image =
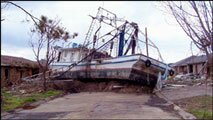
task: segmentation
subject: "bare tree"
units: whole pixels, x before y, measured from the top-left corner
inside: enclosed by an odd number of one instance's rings
[[[64,27],[62,27],[59,25],[60,21],[58,20],[51,20],[44,16],[41,16],[39,23],[35,24],[34,28],[30,31],[35,35],[36,39],[31,38],[30,44],[33,50],[33,52],[40,67],[42,71],[43,82],[44,90],[46,90],[46,73],[49,69],[49,65],[57,58],[56,54],[56,50],[55,47],[57,42],[62,41],[60,40],[66,41],[70,38],[73,38],[77,36],[77,32],[72,35],[68,34],[70,33],[66,31]],[[46,49],[45,60],[42,64],[40,60],[40,59],[42,51],[42,49]]]
[[[5,4],[1,4],[1,12],[2,12],[3,9],[6,9],[6,7],[8,6],[8,3],[5,3]],[[5,19],[2,17],[2,13],[1,13],[1,21],[4,21]],[[4,3],[4,2],[3,2]]]
[[[177,1],[173,2],[169,1],[168,2],[164,2],[165,7],[174,17],[179,25],[187,35],[188,36],[189,36],[198,49],[199,49],[206,54],[207,58],[207,59],[212,61],[213,41],[213,26],[212,28],[213,20],[213,2],[211,1],[184,1],[186,2]],[[211,77],[212,75],[212,66],[211,68]]]
[[[1,5],[4,4],[8,5],[9,4],[14,6],[20,9],[28,15],[32,20],[34,22],[34,26],[31,31],[32,33],[32,38],[29,42],[40,68],[41,68],[43,81],[43,87],[46,92],[46,82],[47,78],[46,77],[46,73],[49,69],[49,65],[56,59],[56,49],[54,48],[57,42],[62,41],[68,41],[68,39],[73,38],[74,38],[79,34],[75,33],[74,32],[71,36],[69,33],[65,28],[60,26],[60,21],[58,20],[53,20],[49,19],[45,16],[41,16],[41,18],[40,19],[34,16],[30,13],[20,6],[12,2],[8,1],[1,1]],[[40,60],[42,51],[43,50],[46,49],[45,60],[44,64],[43,62],[42,64]],[[32,39],[35,37],[36,37],[36,39]],[[3,19],[0,20],[3,21]]]

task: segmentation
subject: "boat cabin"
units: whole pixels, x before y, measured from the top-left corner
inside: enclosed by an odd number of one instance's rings
[[[88,55],[96,49],[90,49],[86,48],[80,49],[82,48],[62,48],[60,49],[59,49],[57,62],[66,63],[74,63],[79,61]],[[107,58],[111,56],[106,52],[97,52],[99,51],[95,52],[92,56],[87,58],[86,60],[92,59]]]

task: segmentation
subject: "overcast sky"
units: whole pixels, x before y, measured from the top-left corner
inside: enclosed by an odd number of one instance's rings
[[[157,45],[160,50],[162,56],[166,63],[176,62],[189,56],[192,55],[190,48],[190,40],[178,25],[173,17],[161,11],[160,10],[160,2],[132,1],[119,1],[114,2],[104,1],[92,1],[88,2],[72,1],[55,2],[51,1],[40,1],[26,2],[16,1],[16,3],[24,8],[35,16],[39,17],[43,15],[47,16],[52,19],[56,18],[61,19],[62,26],[65,26],[70,33],[76,32],[79,33],[79,36],[72,40],[78,43],[82,43],[88,30],[91,20],[91,18],[87,15],[94,15],[95,17],[98,7],[100,6],[117,14],[118,17],[126,19],[130,21],[136,22],[142,30],[147,26],[148,32],[148,37]],[[26,18],[30,20],[24,12],[17,8],[11,5],[2,10],[1,17],[5,19],[5,20],[1,22],[1,55],[10,55],[19,57],[23,57],[28,59],[35,60],[32,50],[28,44],[29,38],[30,28],[32,27],[32,23],[21,22]],[[195,50],[194,55],[196,52],[195,45],[193,47]]]

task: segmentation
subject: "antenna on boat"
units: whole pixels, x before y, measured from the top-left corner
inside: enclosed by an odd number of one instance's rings
[[[145,32],[146,44],[146,52],[148,57],[149,57],[148,48],[148,41],[147,32],[147,28],[145,28]]]

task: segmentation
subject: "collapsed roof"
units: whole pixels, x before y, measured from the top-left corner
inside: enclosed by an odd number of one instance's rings
[[[38,64],[34,61],[29,60],[21,57],[16,57],[4,55],[1,55],[1,66],[6,66],[21,67],[36,68],[38,68]]]

